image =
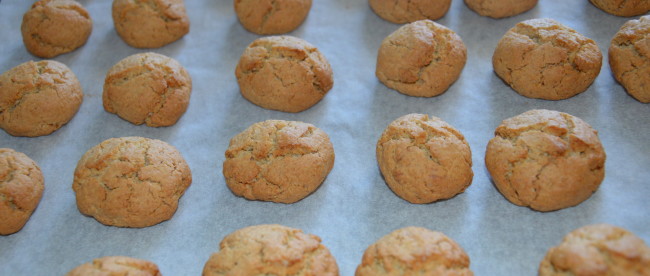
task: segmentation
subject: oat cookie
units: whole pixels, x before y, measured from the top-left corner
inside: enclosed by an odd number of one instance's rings
[[[641,17],[637,20],[631,20],[625,23],[612,39],[609,50],[609,63],[616,80],[621,83],[628,93],[637,100],[644,103],[650,103],[650,15]]]
[[[115,28],[119,36],[129,45],[136,48],[159,48],[175,41],[181,38],[189,32],[190,24],[189,19],[186,12],[184,0],[114,0],[112,7],[112,15]]]
[[[246,48],[239,61],[235,73],[243,97],[255,104],[264,108],[288,112],[299,112],[309,108],[321,100],[333,85],[332,70],[329,63],[316,47],[301,39],[290,36],[272,36],[256,39]]]
[[[369,0],[369,4],[373,11],[383,19],[393,23],[403,24],[425,19],[436,20],[444,16],[450,8],[451,0]]]
[[[386,86],[406,95],[422,97],[432,97],[444,93],[451,84],[457,80],[466,62],[466,48],[460,37],[453,31],[430,20],[421,20],[403,26],[385,38],[380,46],[377,59],[376,76]]]
[[[505,120],[495,129],[495,136],[487,145],[485,161],[488,170],[497,189],[512,203],[540,211],[552,211],[577,205],[591,196],[598,188],[604,177],[606,155],[597,134],[597,131],[581,119],[566,113],[548,110],[531,110],[524,113]]]
[[[107,256],[92,260],[92,262],[83,264],[75,268],[66,274],[66,276],[132,276],[162,276],[156,264],[152,262],[145,260],[122,256]]]
[[[531,19],[519,23],[505,34],[499,42],[493,55],[494,72],[518,93],[526,97],[550,100],[560,100],[569,98],[586,90],[598,75],[602,64],[602,54],[594,41],[552,19]]]
[[[453,127],[439,118],[422,114],[408,114],[395,120],[385,129],[376,145],[376,154],[380,169],[388,186],[400,197],[412,203],[429,203],[443,199],[448,199],[462,192],[470,185],[473,178],[471,152],[469,145],[462,134]]]
[[[646,0],[589,0],[593,5],[604,11],[613,15],[620,16],[628,17],[633,16],[642,15],[650,11],[650,1]]]
[[[39,166],[34,161],[24,154],[8,148],[0,148],[0,235],[8,235],[17,232],[22,229],[39,203],[41,199],[44,188],[44,178]]]
[[[175,124],[188,108],[192,86],[191,78],[183,66],[177,61],[164,55],[153,53],[142,53],[129,56],[113,66],[107,74],[104,85],[103,98],[104,109],[108,112],[116,114],[120,117],[134,124],[139,125],[144,123],[148,126],[154,127],[169,126]]]
[[[469,269],[470,263],[469,257],[457,243],[442,233],[419,227],[406,227],[397,230],[383,237],[367,248],[363,255],[361,264],[357,267],[355,275],[360,276],[405,275],[439,275],[470,276],[474,273]]]
[[[93,217],[102,224],[123,227],[144,227],[151,226],[171,218],[175,212],[180,198],[191,183],[192,178],[190,169],[178,150],[163,141],[139,137],[122,137],[108,139],[87,151],[79,161],[74,174],[74,181],[72,187],[76,194],[77,206],[81,213]]]
[[[495,18],[501,18],[508,17],[520,14],[525,12],[535,7],[538,1],[539,0],[464,0],[465,4],[472,10],[480,15]]]
[[[560,245],[549,250],[539,266],[539,276],[589,275],[631,275],[646,276],[650,275],[650,248],[638,237],[632,233],[622,228],[606,224],[595,224],[579,228],[566,235]]]
[[[31,137],[47,135],[55,131],[72,119],[78,110],[83,100],[83,95],[80,83],[74,73],[65,65],[59,62],[51,60],[43,60],[37,62],[29,61],[15,67],[0,75],[0,127],[13,136],[27,136]]]
[[[34,3],[31,8],[24,14],[21,26],[21,31],[24,44],[28,51],[34,55],[43,58],[51,58],[66,53],[70,52],[84,45],[91,33],[93,24],[88,12],[82,5],[73,0],[41,0]]]
[[[295,121],[269,120],[254,124],[231,139],[229,147],[225,153],[226,159],[223,164],[223,172],[228,186],[235,195],[244,197],[250,200],[258,200],[285,203],[294,203],[306,197],[319,187],[333,167],[335,157],[333,147],[326,133],[311,124]]]
[[[220,244],[220,251],[211,255],[204,267],[202,276],[231,275],[248,275],[305,276],[309,275],[330,276],[335,276],[339,275],[338,267],[334,258],[323,244],[318,236],[304,233],[300,230],[280,225],[256,225],[237,230],[224,238]]]
[[[289,32],[300,26],[307,16],[310,10],[313,0],[234,0],[234,8],[240,22],[245,29],[251,32],[262,35],[280,34]]]

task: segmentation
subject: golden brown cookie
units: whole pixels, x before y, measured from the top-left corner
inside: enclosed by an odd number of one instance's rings
[[[231,275],[252,275],[299,276],[315,275],[324,276],[335,276],[339,275],[338,267],[334,258],[323,244],[318,236],[304,233],[300,230],[280,225],[256,225],[240,229],[226,236],[220,243],[220,250],[210,256],[203,269],[202,276]]]
[[[87,151],[78,162],[74,175],[73,189],[76,194],[77,205],[80,212],[93,217],[102,224],[123,227],[145,227],[154,225],[171,218],[175,212],[180,198],[191,183],[192,178],[190,169],[179,151],[171,145],[159,140],[140,137],[122,137],[108,139]]]
[[[637,20],[631,20],[625,23],[615,35],[610,45],[609,52],[609,63],[616,80],[621,83],[628,93],[637,100],[644,103],[650,103],[650,15],[641,17]]]
[[[579,228],[566,235],[560,245],[549,250],[539,266],[539,276],[591,275],[613,276],[618,275],[627,275],[646,276],[650,275],[650,248],[638,237],[632,233],[622,228],[606,224],[596,224]]]
[[[122,256],[108,256],[95,259],[90,263],[83,264],[75,268],[66,274],[66,276],[145,276],[162,276],[157,266],[155,263],[145,260]]]
[[[191,78],[183,66],[177,61],[164,55],[153,53],[142,53],[129,56],[116,64],[109,70],[105,79],[103,95],[103,108],[108,112],[116,114],[120,117],[134,124],[139,125],[144,123],[148,126],[154,127],[169,126],[175,124],[188,108],[192,86]]]
[[[382,175],[390,188],[400,197],[412,203],[429,203],[443,199],[448,199],[462,192],[470,185],[473,178],[471,152],[469,145],[462,134],[453,127],[439,118],[422,114],[408,114],[393,121],[384,131],[376,145],[376,155]]]
[[[229,147],[225,153],[226,159],[223,164],[223,172],[228,186],[235,195],[244,197],[250,200],[259,200],[283,203],[294,203],[306,197],[319,187],[333,167],[335,156],[333,147],[326,133],[311,124],[296,121],[268,120],[254,124],[231,139]]]
[[[43,60],[37,62],[29,61],[15,67],[0,75],[0,127],[13,136],[27,136],[31,137],[47,135],[55,131],[72,119],[78,110],[83,100],[83,95],[80,83],[74,73],[65,65],[59,62],[51,60]]]
[[[189,32],[190,24],[189,19],[186,12],[184,0],[114,0],[112,7],[112,15],[115,28],[120,37],[129,45],[136,48],[158,48],[164,46],[181,38]]]
[[[466,62],[466,48],[460,37],[453,31],[444,26],[429,20],[421,20],[403,26],[385,38],[380,46],[377,59],[376,76],[386,86],[406,95],[422,97],[432,97],[441,94],[447,90],[451,84],[457,80]]]
[[[289,32],[300,26],[307,16],[310,10],[313,0],[234,0],[234,8],[240,22],[245,29],[256,34],[265,35],[280,34]]]
[[[457,243],[442,233],[419,227],[406,227],[394,231],[380,239],[375,243],[369,246],[363,255],[361,264],[357,267],[355,275],[360,276],[405,275],[439,275],[470,276],[474,273],[469,269],[470,263],[469,257]]]
[[[508,31],[500,40],[493,55],[493,67],[497,75],[518,93],[526,97],[550,100],[560,100],[572,97],[586,90],[598,75],[602,64],[602,54],[594,41],[552,19],[531,19],[519,23]]]
[[[44,182],[43,175],[39,167],[34,161],[24,154],[8,148],[0,148],[0,235],[8,235],[17,232],[22,229],[39,203],[41,199],[44,188]]]
[[[264,108],[288,112],[299,112],[309,108],[321,100],[333,85],[332,70],[329,63],[316,47],[301,39],[290,36],[272,36],[256,39],[246,48],[239,61],[235,73],[243,97],[255,104]]]
[[[535,7],[538,1],[539,0],[464,0],[465,4],[472,10],[482,16],[486,16],[494,18],[501,18],[508,17],[520,14],[525,12]]]
[[[24,44],[28,51],[36,56],[44,58],[51,58],[66,53],[70,52],[84,45],[91,33],[93,24],[88,12],[82,5],[73,0],[41,0],[34,3],[31,8],[24,14],[21,26],[21,31]]]
[[[604,11],[613,15],[627,17],[641,15],[647,13],[650,9],[650,1],[646,0],[589,0],[593,5]]]
[[[450,8],[451,0],[369,0],[369,4],[373,11],[383,19],[393,23],[403,24],[425,19],[436,20],[444,16]]]
[[[524,113],[505,120],[495,129],[495,136],[487,145],[485,161],[488,170],[497,189],[512,203],[540,211],[552,211],[577,205],[591,196],[598,188],[604,177],[606,155],[597,134],[597,131],[581,119],[566,113],[548,110],[531,110]]]

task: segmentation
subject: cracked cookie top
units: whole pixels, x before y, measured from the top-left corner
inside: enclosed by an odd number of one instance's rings
[[[294,203],[306,197],[319,187],[333,167],[335,157],[333,147],[326,133],[311,124],[295,121],[269,120],[254,124],[231,139],[230,144],[225,154],[226,159],[223,165],[223,173],[226,179],[226,183],[235,195],[244,197],[251,200],[259,200],[283,203]]]
[[[427,203],[450,198],[464,191],[471,183],[473,177],[471,153],[469,145],[462,134],[453,127],[439,118],[422,114],[409,114],[394,120],[384,131],[376,145],[376,154],[381,172],[386,182],[393,192],[402,198],[412,203]]]
[[[620,16],[628,17],[633,16],[642,15],[650,11],[650,1],[646,0],[589,0],[593,5],[604,11],[613,15]]]
[[[613,73],[618,82],[621,83],[628,93],[637,100],[644,103],[650,103],[650,15],[641,17],[637,20],[631,20],[625,23],[615,35],[611,42],[609,50],[609,63]]]
[[[190,23],[186,12],[184,0],[114,0],[112,6],[112,15],[115,28],[119,36],[129,45],[136,48],[159,48],[175,41],[181,38],[190,31]]]
[[[579,118],[566,113],[548,110],[532,110],[505,120],[496,129],[495,136],[487,145],[485,161],[488,170],[497,189],[512,203],[540,211],[552,211],[577,205],[591,196],[598,188],[604,177],[606,156],[596,130]]]
[[[24,154],[8,148],[0,148],[0,222],[0,235],[8,235],[17,232],[22,229],[39,203],[41,199],[44,188],[44,178],[39,166],[34,161]]]
[[[92,262],[83,264],[68,272],[65,276],[78,276],[99,275],[114,276],[123,275],[146,276],[162,276],[157,266],[155,263],[145,260],[122,256],[107,256],[92,260]]]
[[[444,16],[448,11],[451,5],[451,0],[369,0],[369,4],[375,13],[382,18],[393,23],[403,24],[425,19],[436,20]]]
[[[240,22],[245,29],[256,34],[265,35],[281,34],[289,32],[300,26],[307,16],[310,10],[312,4],[312,0],[234,0],[234,8]]]
[[[494,70],[498,76],[518,93],[526,97],[550,100],[560,100],[569,98],[586,90],[598,75],[602,64],[602,54],[594,41],[552,19],[529,19],[519,23],[508,31],[500,40],[494,52],[492,60]]]
[[[464,0],[465,4],[471,9],[477,13],[482,16],[486,16],[494,18],[501,18],[508,17],[523,13],[535,7],[538,1],[539,0]]]

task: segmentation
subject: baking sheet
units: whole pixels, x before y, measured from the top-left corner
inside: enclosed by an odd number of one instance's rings
[[[14,137],[0,130],[0,147],[9,147],[27,154],[42,167],[46,186],[42,200],[26,226],[19,233],[0,237],[0,275],[62,275],[80,264],[101,256],[122,255],[151,260],[159,266],[163,275],[200,275],[204,264],[224,236],[239,228],[264,223],[278,223],[319,235],[336,259],[342,275],[353,275],[365,249],[379,238],[398,228],[414,225],[440,231],[457,241],[470,256],[472,270],[478,275],[536,275],[537,268],[547,249],[558,244],[565,234],[584,225],[604,222],[624,227],[650,243],[650,172],[650,105],[637,102],[616,83],[609,68],[606,53],[611,39],[620,26],[629,19],[606,14],[585,1],[543,0],[531,11],[514,17],[497,20],[480,16],[467,8],[461,0],[454,0],[451,9],[439,22],[457,32],[467,45],[468,61],[459,79],[444,95],[432,98],[409,97],[386,88],[374,76],[376,53],[383,38],[401,26],[381,19],[372,12],[365,0],[315,0],[306,22],[290,34],[304,39],[317,46],[330,62],[334,72],[334,87],[321,102],[304,112],[293,114],[267,110],[251,104],[240,95],[233,71],[243,49],[259,36],[245,31],[237,20],[231,0],[187,0],[186,4],[192,29],[182,40],[158,49],[145,50],[128,47],[115,33],[111,16],[111,1],[82,1],[95,23],[87,44],[74,52],[53,58],[68,65],[79,78],[85,97],[79,112],[67,125],[50,135],[36,138]],[[597,129],[607,154],[606,176],[599,190],[580,206],[542,214],[510,203],[493,187],[483,161],[486,146],[496,127],[502,120],[535,108],[554,109],[580,117]],[[121,136],[141,136],[164,140],[180,150],[192,169],[193,182],[180,201],[178,210],[171,220],[148,228],[136,229],[109,227],[79,213],[71,186],[76,163],[87,150],[106,139]],[[320,188],[304,200],[291,205],[251,201],[234,196],[226,186],[221,170],[229,139],[253,123],[269,119],[299,120],[314,124],[330,135],[336,154],[335,166]],[[383,181],[375,160],[375,144],[384,128],[393,120],[408,113],[426,113],[440,117],[461,131],[471,145],[474,176],[472,184],[464,193],[445,201],[422,205],[411,204],[394,195]],[[604,55],[602,71],[588,91],[567,100],[549,101],[524,98],[508,87],[492,72],[491,57],[499,38],[517,22],[538,17],[553,18],[595,40]],[[135,126],[103,110],[101,100],[104,77],[109,68],[130,54],[153,51],[175,58],[187,68],[194,82],[189,109],[176,125],[163,128]],[[27,52],[22,44],[20,22],[31,1],[4,0],[0,4],[0,72],[24,62],[38,59]]]

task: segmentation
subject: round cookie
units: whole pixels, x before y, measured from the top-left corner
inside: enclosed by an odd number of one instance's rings
[[[321,100],[333,85],[332,70],[329,63],[316,47],[301,39],[290,36],[273,36],[256,39],[248,46],[243,53],[236,68],[235,74],[243,97],[255,104],[264,108],[288,112],[299,112],[309,108]]]
[[[460,37],[453,31],[444,26],[429,20],[420,20],[401,27],[384,39],[378,51],[376,75],[384,85],[406,95],[422,97],[432,97],[441,94],[447,90],[451,84],[457,80],[466,62],[467,57],[466,48]]]
[[[92,31],[93,24],[88,12],[82,5],[73,0],[41,0],[34,3],[31,8],[24,14],[21,26],[21,31],[24,44],[28,51],[34,55],[43,58],[50,58],[73,51],[85,44]]]
[[[650,275],[650,248],[638,237],[632,233],[622,228],[606,224],[595,224],[579,228],[566,235],[559,246],[551,248],[541,262],[538,270],[539,276],[587,275]]]
[[[609,52],[609,63],[616,80],[621,83],[628,93],[637,100],[644,103],[650,103],[650,16],[644,16],[636,20],[631,20],[625,23],[615,35],[610,45]]]
[[[240,229],[226,236],[220,243],[220,250],[210,256],[203,269],[202,276],[231,275],[274,275],[279,276],[300,275],[339,276],[338,267],[334,258],[329,251],[322,243],[318,236],[304,233],[300,230],[280,225],[256,225]]]
[[[333,147],[326,133],[311,124],[296,121],[268,120],[254,124],[231,139],[230,144],[225,154],[226,159],[223,164],[223,172],[227,185],[235,195],[244,197],[250,200],[258,200],[282,203],[294,203],[306,197],[319,187],[333,167],[335,156]]]
[[[526,97],[550,100],[560,100],[569,98],[586,90],[598,75],[602,64],[602,54],[594,41],[552,19],[531,19],[519,23],[508,31],[501,39],[496,48],[492,59],[494,70],[498,76],[518,93]]]
[[[189,19],[186,12],[184,0],[114,0],[112,6],[112,15],[115,28],[119,36],[129,45],[136,48],[159,48],[175,41],[181,38],[189,32],[190,24]]]
[[[450,198],[462,192],[470,185],[473,178],[471,152],[469,145],[462,134],[453,127],[439,118],[422,114],[408,114],[395,120],[385,129],[376,145],[376,155],[382,175],[390,188],[400,197],[412,203],[422,204]]]
[[[451,0],[369,0],[369,4],[373,11],[383,19],[393,23],[403,24],[425,19],[436,20],[444,16],[450,8]]]
[[[361,264],[357,267],[355,276],[409,275],[443,275],[470,276],[474,273],[469,269],[470,263],[469,257],[457,243],[442,233],[419,227],[406,227],[394,231],[378,240],[367,248],[363,255]]]
[[[289,32],[300,26],[307,16],[310,10],[313,0],[234,0],[234,8],[240,22],[245,29],[256,34],[265,35],[280,34]]]
[[[520,14],[525,12],[535,7],[538,1],[539,0],[464,0],[465,4],[472,10],[482,16],[486,16],[494,18],[503,18],[512,16]]]
[[[136,125],[145,124],[152,127],[170,126],[176,123],[185,112],[189,104],[192,82],[188,73],[180,63],[173,59],[163,55],[154,53],[140,53],[128,57],[120,61],[109,70],[105,79],[103,94],[103,108],[108,112],[116,114],[120,117]]]
[[[597,131],[581,119],[562,112],[547,110],[532,110],[505,120],[495,129],[495,137],[488,142],[485,161],[488,170],[497,189],[511,202],[520,206],[526,206],[539,211],[553,211],[577,205],[591,196],[598,188],[604,177],[606,155],[597,134]]]
[[[108,139],[87,151],[79,161],[75,170],[73,183],[72,187],[76,195],[77,206],[81,213],[93,217],[102,224],[123,227],[145,227],[154,225],[171,218],[177,209],[179,199],[191,183],[192,178],[190,169],[178,150],[163,141],[139,137],[122,137]]]
[[[68,272],[65,276],[80,276],[97,275],[116,276],[120,275],[149,276],[162,276],[157,266],[155,263],[145,260],[122,256],[107,256],[95,259],[92,262],[83,264]]]
[[[41,199],[44,188],[44,180],[43,175],[39,167],[34,161],[24,154],[8,148],[0,148],[0,222],[0,235],[7,235],[15,233],[22,229],[39,203]]]
[[[589,0],[593,5],[604,11],[613,15],[620,16],[629,17],[633,16],[642,15],[650,11],[650,1],[646,0]]]
[[[47,135],[55,131],[68,122],[76,114],[83,100],[83,95],[80,83],[74,73],[65,65],[59,62],[51,60],[43,60],[37,62],[29,61],[21,64],[0,75],[0,127],[13,136],[26,136],[31,137]]]

